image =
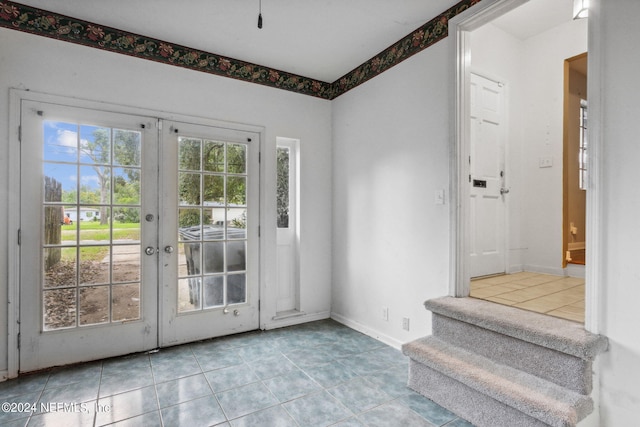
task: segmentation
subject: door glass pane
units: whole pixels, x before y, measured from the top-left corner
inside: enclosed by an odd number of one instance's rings
[[[140,266],[141,152],[141,132],[134,130],[115,129],[100,126],[51,121],[44,121],[43,202],[43,281],[42,285],[43,317],[42,323],[44,331],[65,328],[140,319]],[[123,283],[114,287],[113,282]]]
[[[289,186],[290,162],[289,158],[290,154],[290,149],[287,147],[277,147],[277,228],[289,228],[289,214],[290,210],[289,193]]]
[[[185,312],[242,303],[246,302],[245,274],[236,274],[230,279],[228,273],[244,273],[247,268],[246,254],[247,224],[247,160],[248,148],[246,144],[207,140],[178,136],[178,165],[178,238],[179,242],[178,259],[178,312]]]

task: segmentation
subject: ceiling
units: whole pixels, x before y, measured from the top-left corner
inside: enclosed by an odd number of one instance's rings
[[[122,30],[249,62],[326,82],[333,82],[455,4],[459,0],[262,0],[263,29],[256,28],[260,0],[191,0],[183,2],[172,0],[88,0],[80,1],[58,0],[21,0],[20,3]],[[523,12],[512,12],[513,16],[500,18],[499,26],[520,38],[525,38],[570,18],[572,0],[530,0]]]

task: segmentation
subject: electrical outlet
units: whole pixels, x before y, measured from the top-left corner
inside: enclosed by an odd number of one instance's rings
[[[382,319],[386,321],[390,320],[389,319],[388,307],[382,307]]]
[[[410,329],[410,320],[408,317],[404,317],[403,320],[402,326],[404,330],[409,331]]]

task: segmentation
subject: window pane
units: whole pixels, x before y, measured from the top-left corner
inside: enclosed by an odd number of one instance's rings
[[[179,279],[178,284],[178,312],[184,312],[191,311],[200,309],[200,300],[201,302],[200,293],[201,288],[200,286],[201,278],[198,277],[191,278]]]
[[[44,330],[48,330],[72,327],[76,327],[76,288],[69,289],[47,290],[43,292],[43,322]]]
[[[129,166],[141,166],[141,132],[128,130],[114,129],[114,165]]]
[[[242,241],[231,241],[227,242],[227,271],[241,271],[246,269],[246,243],[243,239]]]
[[[227,276],[227,304],[235,304],[242,303],[246,302],[246,274],[234,274]]]
[[[227,172],[233,174],[242,174],[246,173],[246,145],[242,144],[227,144]]]
[[[76,257],[76,247],[69,247],[67,248],[44,248],[43,253],[44,264],[43,268],[44,288],[65,287],[76,286],[77,282]]]
[[[224,276],[210,276],[204,278],[204,288],[205,308],[220,306],[224,305]]]
[[[106,165],[111,163],[111,130],[108,128],[94,126],[82,125],[80,128],[80,162],[89,164]]]
[[[140,311],[140,283],[130,283],[132,284],[120,285],[112,285],[112,321],[136,320],[141,318]]]
[[[109,322],[109,286],[92,286],[79,289],[79,321],[80,325],[84,325],[104,323]]]
[[[289,228],[289,213],[290,209],[289,196],[289,185],[290,163],[289,156],[290,152],[289,148],[283,147],[278,147],[277,150],[277,228]]]
[[[51,121],[44,121],[44,142],[43,157],[46,161],[69,162],[74,163],[78,161],[78,128],[77,124]]]
[[[126,168],[113,168],[114,190],[114,204],[125,205],[136,205],[140,204],[140,177],[141,171],[140,169]]]
[[[224,176],[216,175],[205,175],[203,178],[203,204],[206,206],[224,206]]]
[[[220,273],[224,272],[224,242],[220,241],[221,242],[213,242],[205,243],[204,246],[205,250],[204,254],[205,274]]]
[[[181,137],[179,139],[179,170],[188,170],[197,171],[201,170],[201,140]]]
[[[224,172],[225,159],[224,146],[223,142],[208,141],[204,141],[203,156],[203,168],[205,171],[216,172]]]

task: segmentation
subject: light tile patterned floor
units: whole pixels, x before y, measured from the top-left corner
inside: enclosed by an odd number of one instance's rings
[[[350,427],[377,426],[472,427],[472,425],[406,387],[408,360],[399,351],[333,321],[327,320],[271,331],[247,333],[141,354],[95,362],[23,376],[0,384],[0,401],[22,412],[0,411],[0,426],[164,426],[283,427],[322,426]],[[35,403],[36,410],[30,415],[24,406]]]
[[[585,297],[584,279],[527,272],[526,272],[475,279],[471,281],[471,296],[505,305],[516,307],[578,322],[584,323]]]

